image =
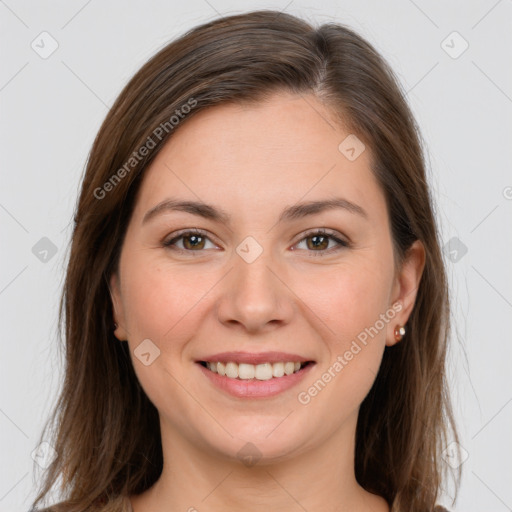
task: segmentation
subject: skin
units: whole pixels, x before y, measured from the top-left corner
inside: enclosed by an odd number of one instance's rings
[[[331,112],[313,96],[279,93],[256,105],[223,104],[200,112],[178,128],[146,172],[122,248],[119,271],[110,281],[118,339],[128,341],[136,374],[147,395],[159,411],[164,459],[163,474],[151,489],[130,499],[135,512],[204,511],[390,511],[385,499],[365,491],[354,478],[355,433],[359,407],[374,382],[386,346],[395,345],[394,327],[405,324],[412,310],[425,259],[425,250],[417,240],[401,268],[395,272],[389,220],[384,196],[371,171],[371,152],[368,147],[355,161],[349,161],[337,148],[349,133],[333,119]],[[249,352],[284,351],[303,355],[317,362],[305,379],[291,389],[271,398],[243,399],[228,396],[212,385],[194,361],[208,354],[238,350]],[[403,307],[306,406],[297,401],[298,392],[307,390],[349,347],[358,334],[375,323],[395,303]],[[186,200],[202,200],[231,214],[231,225],[180,211],[168,211],[142,224],[146,211],[170,196]],[[332,209],[291,221],[277,223],[281,210],[298,202],[334,198],[344,197],[365,209],[368,219],[342,209]],[[181,237],[173,247],[189,252],[181,253],[163,245],[181,229],[205,229],[208,238],[199,240],[199,249]],[[262,254],[249,265],[235,249],[249,235],[262,246]],[[151,339],[161,354],[147,367],[132,353],[144,339]],[[311,239],[318,228],[328,228],[352,245],[344,248],[332,240],[316,249]],[[253,466],[245,466],[236,454],[248,441],[256,446],[262,458]]]

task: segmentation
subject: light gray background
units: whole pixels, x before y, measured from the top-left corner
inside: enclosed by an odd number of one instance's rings
[[[428,146],[432,185],[444,244],[456,236],[451,255],[446,252],[453,302],[454,330],[450,362],[450,377],[463,446],[469,455],[463,464],[463,484],[455,511],[512,511],[512,388],[511,384],[512,266],[511,222],[512,216],[511,130],[512,124],[512,0],[429,2],[420,0],[372,1],[245,1],[207,0],[130,2],[89,0],[40,2],[0,1],[2,64],[0,69],[1,135],[1,163],[0,216],[1,228],[0,303],[2,319],[0,406],[0,511],[28,511],[35,480],[31,455],[59,388],[63,368],[56,342],[57,308],[78,187],[93,139],[111,104],[134,72],[165,43],[193,26],[219,16],[260,8],[274,8],[305,17],[313,22],[338,21],[350,25],[377,47],[399,75]],[[58,42],[58,49],[45,60],[31,48],[32,41],[40,46],[43,30]],[[35,254],[32,248],[45,236],[57,247],[56,255]],[[470,47],[454,59],[465,43],[453,33],[457,31]]]

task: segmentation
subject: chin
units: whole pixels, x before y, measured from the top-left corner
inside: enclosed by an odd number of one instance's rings
[[[287,460],[306,450],[313,437],[313,432],[307,431],[295,422],[290,421],[284,416],[278,417],[254,416],[250,418],[245,417],[237,422],[229,421],[229,432],[233,437],[224,432],[221,438],[211,438],[211,432],[205,433],[206,437],[205,441],[220,455],[232,460],[236,459],[248,466],[253,465],[271,464]]]

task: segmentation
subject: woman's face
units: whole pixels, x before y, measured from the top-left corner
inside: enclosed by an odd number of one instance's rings
[[[110,279],[119,339],[127,339],[136,374],[146,394],[159,411],[163,436],[201,448],[201,452],[236,458],[253,455],[268,460],[284,459],[318,447],[338,432],[354,430],[359,407],[374,382],[385,347],[396,342],[393,334],[396,324],[405,324],[412,308],[423,265],[423,250],[418,241],[400,273],[395,274],[389,220],[384,196],[370,170],[371,152],[339,125],[313,95],[300,96],[282,93],[254,106],[222,105],[199,112],[179,128],[146,171],[123,245],[118,275]],[[322,203],[336,200],[329,209]],[[298,364],[308,363],[294,374]]]

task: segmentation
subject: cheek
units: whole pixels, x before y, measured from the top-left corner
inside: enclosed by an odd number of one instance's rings
[[[304,390],[311,399],[312,410],[318,408],[318,414],[327,406],[332,412],[329,416],[333,429],[349,412],[358,408],[372,386],[379,370],[385,345],[386,330],[388,323],[393,321],[390,315],[385,315],[389,308],[388,300],[392,277],[392,259],[378,258],[372,256],[367,259],[361,258],[358,262],[330,274],[329,278],[322,281],[324,290],[330,290],[321,302],[317,302],[316,306],[323,309],[324,315],[320,315],[333,332],[326,341],[330,359],[322,362],[320,378],[307,384],[313,387]]]
[[[156,338],[164,340],[181,324],[186,317],[192,318],[197,307],[202,299],[214,283],[214,277],[209,278],[208,273],[177,266],[171,268],[161,261],[157,263],[146,260],[142,262],[133,261],[131,265],[126,267],[125,272],[123,292],[125,297],[124,306],[128,326],[133,327],[133,331],[145,336],[151,334]]]
[[[386,312],[388,295],[386,273],[377,280],[373,272],[365,272],[354,268],[349,271],[333,273],[329,280],[325,279],[324,290],[330,290],[322,300],[316,300],[310,305],[329,328],[329,334],[324,340],[327,358],[323,359],[316,375],[302,386],[297,397],[299,402],[309,408],[308,418],[322,418],[323,428],[329,432],[338,428],[352,412],[356,411],[370,390],[378,373],[385,347],[386,323],[381,320],[381,315]]]
[[[187,399],[186,395],[182,396],[183,388],[178,382],[185,382],[187,375],[182,365],[186,357],[185,349],[189,340],[195,336],[201,321],[199,317],[204,314],[203,302],[207,293],[215,283],[213,275],[211,279],[204,272],[192,271],[175,265],[171,267],[162,261],[154,262],[149,258],[137,261],[135,258],[125,265],[123,284],[123,304],[129,334],[128,338],[133,364],[138,380],[150,399],[160,410],[179,409]],[[155,358],[156,349],[150,348],[151,357],[155,359],[147,366],[138,360],[137,349],[142,341],[150,339],[160,352]],[[183,397],[183,402],[174,398]]]
[[[372,326],[389,307],[388,301],[390,288],[392,267],[388,264],[375,258],[354,258],[353,261],[321,272],[317,272],[309,279],[302,279],[301,289],[298,294],[315,314],[319,317],[328,328],[328,337],[333,344],[340,345],[356,337],[359,333]]]
[[[161,349],[167,351],[171,348],[175,348],[176,343],[170,344],[169,340],[185,339],[193,334],[194,329],[197,329],[197,323],[194,319],[200,310],[201,300],[214,284],[214,279],[203,272],[191,271],[182,267],[176,267],[170,268],[161,262],[157,263],[148,259],[143,262],[135,260],[125,267],[125,271],[123,283],[123,303],[128,330],[131,336],[130,342],[134,345],[143,339],[148,338],[155,342]]]

